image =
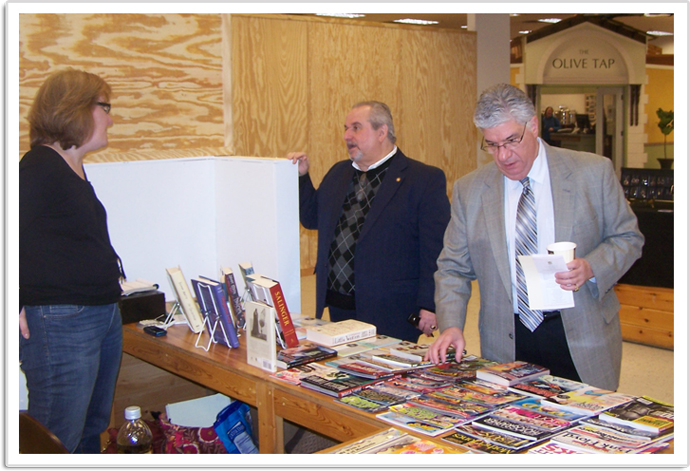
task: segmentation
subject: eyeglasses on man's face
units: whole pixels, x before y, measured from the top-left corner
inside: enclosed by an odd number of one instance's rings
[[[487,143],[483,137],[481,149],[486,152],[496,155],[500,149],[503,148],[510,151],[515,150],[519,146],[523,139],[526,131],[526,127],[527,123],[526,122],[523,128],[523,132],[520,138],[514,138],[506,140],[503,144]]]
[[[101,102],[97,102],[96,105],[101,106],[107,115],[108,113],[109,115],[111,108],[111,104],[109,103]]]

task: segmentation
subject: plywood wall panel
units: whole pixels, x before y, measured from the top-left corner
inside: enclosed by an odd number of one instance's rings
[[[307,56],[307,27],[305,23],[268,18],[238,17],[233,16],[231,24],[232,46],[233,119],[235,150],[240,155],[263,157],[272,156],[283,156],[293,149],[307,148],[308,105]]]
[[[221,47],[221,19],[220,15],[66,14],[21,14],[20,18],[20,111],[20,150],[22,154],[28,150],[28,125],[25,118],[37,89],[50,73],[68,67],[94,72],[104,78],[112,87],[112,115],[115,124],[109,129],[109,147],[89,157],[88,161],[98,161],[107,154],[143,150],[224,147],[223,101]]]

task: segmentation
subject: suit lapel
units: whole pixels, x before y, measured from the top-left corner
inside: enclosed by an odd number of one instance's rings
[[[512,297],[512,285],[510,273],[510,258],[507,252],[504,200],[505,187],[504,187],[503,176],[495,166],[492,172],[488,175],[485,181],[485,186],[480,198],[482,211],[487,225],[486,232],[488,235],[496,268],[499,275],[509,297]]]
[[[572,180],[572,170],[569,165],[569,161],[557,152],[547,148],[547,159],[550,177],[554,211],[554,221],[555,241],[570,241],[573,237],[573,225],[572,223],[575,219],[575,204],[574,183]]]
[[[368,213],[366,219],[359,236],[359,240],[363,239],[375,223],[400,187],[404,181],[405,175],[405,171],[408,167],[407,158],[399,149],[394,156],[393,156],[384,178]]]

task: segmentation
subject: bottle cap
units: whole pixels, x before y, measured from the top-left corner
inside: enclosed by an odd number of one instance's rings
[[[125,419],[130,420],[138,419],[141,418],[141,411],[139,406],[130,406],[125,409]]]

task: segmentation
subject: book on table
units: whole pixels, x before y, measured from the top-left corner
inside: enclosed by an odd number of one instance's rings
[[[607,410],[599,414],[599,419],[606,422],[633,427],[642,430],[658,434],[674,428],[674,406],[670,404],[656,400],[646,396],[636,398],[628,403],[617,406]]]
[[[330,368],[322,364],[315,362],[304,364],[283,370],[279,370],[270,375],[274,378],[291,384],[298,385],[301,383],[301,379],[309,375],[317,372],[330,370]]]
[[[394,373],[382,370],[364,363],[355,361],[339,365],[337,368],[341,371],[357,376],[374,379],[387,378],[393,377]]]
[[[221,281],[225,286],[229,303],[233,316],[237,321],[238,328],[243,329],[246,327],[246,320],[245,311],[243,306],[241,296],[232,269],[228,267],[223,267],[221,270]]]
[[[456,427],[457,431],[467,435],[470,437],[492,443],[496,445],[514,450],[521,450],[534,445],[534,441],[516,437],[511,435],[473,427],[468,423]]]
[[[424,361],[424,358],[432,344],[419,344],[408,341],[402,341],[389,347],[390,353],[396,356],[404,358],[420,363]],[[448,349],[446,357],[446,362],[455,359],[455,349],[451,345]]]
[[[608,409],[627,403],[634,399],[634,396],[624,394],[602,389],[587,385],[587,386],[576,390],[550,397],[541,399],[542,404],[549,405],[558,408],[572,411],[578,413],[582,413],[591,416],[599,414]]]
[[[286,348],[299,346],[299,341],[288,308],[282,288],[279,282],[256,273],[255,274],[246,276],[255,300],[263,302],[273,307],[276,312],[281,337],[284,342]]]
[[[330,323],[318,326],[311,326],[307,327],[307,340],[312,342],[331,347],[375,336],[376,334],[376,326],[353,319],[349,319],[343,321]]]
[[[331,454],[359,454],[383,444],[387,443],[405,434],[404,432],[394,428],[389,428],[389,429],[381,431],[350,444],[338,447],[329,452]]]
[[[569,392],[586,386],[586,384],[547,374],[530,380],[519,382],[509,387],[509,389],[518,393],[540,398],[549,397]]]
[[[170,285],[172,289],[176,300],[192,332],[199,333],[204,329],[204,320],[198,307],[192,296],[190,289],[180,267],[177,267],[167,268],[166,271]]]
[[[611,430],[607,430],[593,427],[586,424],[582,424],[577,426],[563,431],[551,437],[551,440],[565,447],[592,453],[636,454],[643,453],[651,447],[656,450],[658,444],[644,440],[640,440],[623,435]]]
[[[255,301],[248,301],[244,304],[247,317],[247,333],[246,337],[247,351],[247,363],[271,372],[276,372],[277,351],[276,353],[275,310],[267,304]]]
[[[277,354],[277,366],[285,369],[331,358],[336,357],[338,353],[333,349],[312,343],[305,343],[300,345],[280,350]]]
[[[453,433],[442,437],[441,439],[450,443],[462,446],[471,450],[472,453],[493,454],[511,454],[520,452],[518,450],[487,441],[468,434],[463,431],[457,431]]]
[[[368,379],[345,373],[333,367],[330,371],[320,371],[302,378],[300,386],[310,389],[335,397],[341,397],[349,395],[379,380]]]
[[[211,333],[214,343],[220,343],[232,348],[238,348],[239,344],[234,323],[224,296],[222,285],[218,282],[205,278],[195,278],[191,280],[193,288],[197,295],[197,301],[204,315],[208,319],[209,331]]]
[[[515,362],[502,363],[493,365],[485,366],[476,370],[476,376],[477,378],[492,382],[505,386],[511,386],[519,382],[530,380],[549,373],[549,369],[535,364],[522,361],[513,361]]]
[[[255,273],[254,268],[251,262],[243,262],[238,264],[238,265],[243,282],[244,282],[246,291],[249,292],[249,286],[247,277]],[[249,293],[249,294],[251,298],[251,293]]]

